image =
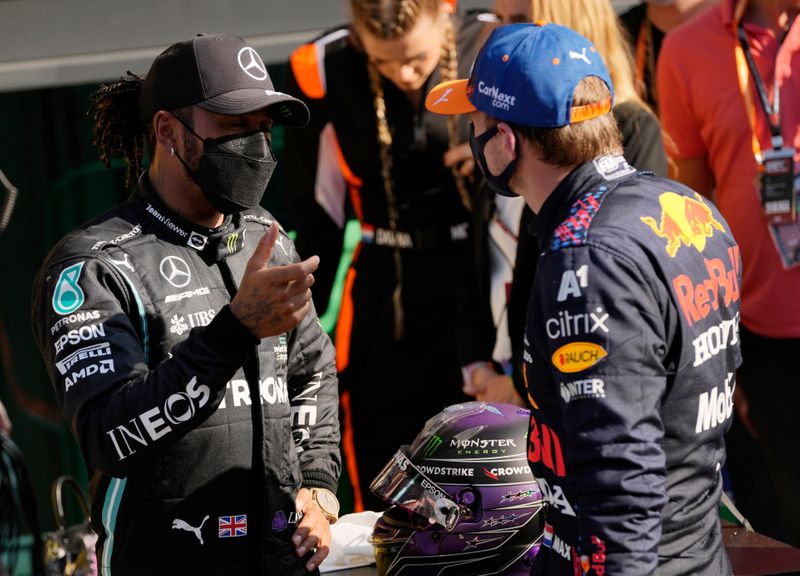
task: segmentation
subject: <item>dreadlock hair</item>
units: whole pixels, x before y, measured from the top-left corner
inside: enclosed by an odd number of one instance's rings
[[[123,157],[127,164],[125,186],[129,186],[136,181],[143,168],[143,160],[146,151],[152,150],[153,138],[152,132],[140,116],[138,107],[139,97],[144,78],[128,71],[127,75],[112,83],[103,85],[90,95],[90,109],[88,113],[94,120],[93,143],[97,147],[101,161],[109,168],[113,157]]]
[[[376,38],[384,40],[393,39],[408,33],[425,13],[438,18],[443,0],[350,0],[354,23]],[[373,64],[369,62],[368,70],[377,122],[377,136],[381,165],[381,172],[387,204],[389,229],[397,232],[399,218],[398,203],[394,188],[392,174],[392,133],[389,127],[383,88],[383,76]],[[457,77],[457,56],[455,34],[452,19],[446,21],[439,61],[439,68],[442,81],[453,80]],[[393,298],[395,333],[396,339],[400,339],[404,331],[402,296],[402,263],[399,250],[394,248],[396,283]],[[470,209],[469,195],[462,175],[455,166],[452,172],[460,198],[466,209]],[[452,116],[447,119],[448,136],[450,147],[458,146],[457,118]]]

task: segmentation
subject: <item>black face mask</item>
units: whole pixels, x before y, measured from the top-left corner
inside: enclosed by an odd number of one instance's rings
[[[489,187],[497,194],[508,197],[516,197],[520,196],[509,188],[510,180],[516,170],[517,162],[517,158],[511,161],[501,174],[496,176],[491,173],[488,168],[484,152],[485,147],[489,140],[497,134],[498,130],[497,124],[476,138],[474,132],[474,125],[470,122],[469,129],[469,142],[472,153],[483,173]]]
[[[231,135],[220,138],[208,138],[204,140],[189,127],[184,124],[188,130],[203,142],[203,151],[197,170],[192,170],[181,157],[176,155],[212,206],[223,214],[231,214],[252,208],[259,204],[277,163],[270,145],[262,131]]]

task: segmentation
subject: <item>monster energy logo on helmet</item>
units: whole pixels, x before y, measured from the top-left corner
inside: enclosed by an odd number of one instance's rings
[[[442,438],[434,434],[426,443],[423,449],[423,456],[429,457],[435,453],[438,448],[442,445]]]

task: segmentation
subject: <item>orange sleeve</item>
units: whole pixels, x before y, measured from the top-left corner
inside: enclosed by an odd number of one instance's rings
[[[290,64],[294,75],[298,85],[306,97],[316,99],[322,99],[325,95],[325,86],[321,75],[320,62],[317,45],[313,43],[309,43],[301,46],[294,51],[290,58]]]

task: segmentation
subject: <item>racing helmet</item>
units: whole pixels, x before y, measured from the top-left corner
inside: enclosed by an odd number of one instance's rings
[[[543,534],[542,495],[529,467],[526,453],[529,411],[509,404],[486,402],[469,402],[450,406],[429,420],[411,445],[402,446],[371,483],[371,491],[392,505],[375,524],[371,537],[379,576],[433,576],[528,575]]]

